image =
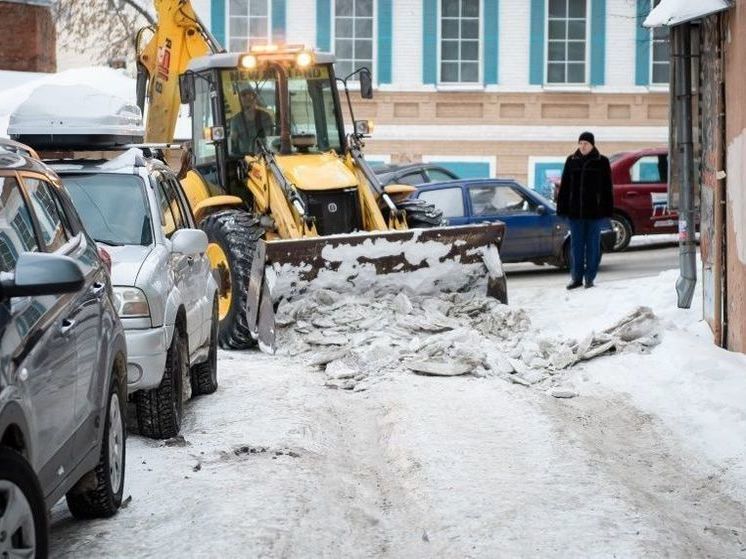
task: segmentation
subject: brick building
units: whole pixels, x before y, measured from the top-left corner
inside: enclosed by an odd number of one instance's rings
[[[249,43],[283,42],[302,43],[337,54],[338,73],[363,65],[371,67],[377,89],[374,101],[356,102],[356,118],[372,118],[377,126],[367,149],[371,159],[383,162],[437,161],[465,176],[512,175],[541,190],[546,189],[582,130],[593,130],[604,153],[665,144],[667,137],[668,109],[668,47],[665,31],[649,31],[640,25],[656,0],[193,0],[193,5],[215,35],[228,49],[241,50]]]
[[[43,72],[56,72],[56,34],[50,7],[53,0],[0,0],[0,70]]]

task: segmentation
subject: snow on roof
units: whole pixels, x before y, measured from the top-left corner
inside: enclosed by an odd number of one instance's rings
[[[86,67],[73,69],[54,74],[48,74],[6,71],[0,71],[0,136],[8,136],[7,130],[10,116],[20,105],[26,101],[37,88],[43,85],[82,85],[91,87],[134,104],[136,96],[135,80],[127,75],[124,71],[105,67]],[[187,110],[183,110],[177,123],[175,139],[178,140],[191,138],[191,121]]]
[[[698,0],[694,2],[691,0],[662,0],[650,13],[643,23],[645,27],[673,26],[728,9],[732,6],[731,0]]]

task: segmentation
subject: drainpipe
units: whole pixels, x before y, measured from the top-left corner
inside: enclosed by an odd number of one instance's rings
[[[674,53],[675,93],[675,105],[677,144],[681,166],[681,186],[679,210],[679,253],[680,275],[676,283],[679,308],[690,308],[696,284],[696,254],[694,208],[692,108],[691,43],[691,27],[688,22],[672,27]]]

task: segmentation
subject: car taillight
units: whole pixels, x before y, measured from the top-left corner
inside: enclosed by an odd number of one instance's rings
[[[99,257],[100,257],[106,268],[108,273],[111,274],[112,262],[110,254],[103,248],[99,247],[98,250]]]

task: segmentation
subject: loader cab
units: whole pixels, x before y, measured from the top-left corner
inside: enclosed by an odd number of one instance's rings
[[[334,153],[343,154],[346,150],[344,126],[332,55],[289,49],[281,51],[218,54],[195,59],[180,80],[182,101],[191,104],[194,166],[207,181],[220,186],[222,190],[246,199],[248,192],[241,184],[246,170],[244,160],[246,156],[257,156],[264,149],[278,155]]]

